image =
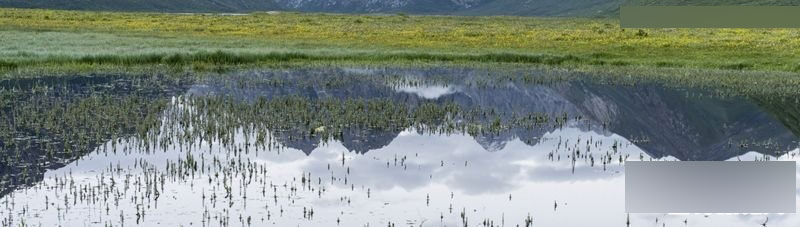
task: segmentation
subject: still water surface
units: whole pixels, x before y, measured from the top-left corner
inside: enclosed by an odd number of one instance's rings
[[[762,226],[798,226],[800,218],[793,214],[710,215],[702,214],[626,214],[624,210],[624,161],[751,160],[796,160],[799,152],[796,126],[789,124],[792,111],[775,113],[771,102],[710,91],[648,83],[620,85],[587,80],[551,79],[526,82],[486,79],[505,72],[450,68],[402,69],[335,68],[246,71],[218,77],[178,79],[160,77],[140,79],[111,76],[48,77],[1,81],[10,104],[3,106],[5,126],[4,155],[15,157],[15,162],[4,161],[0,215],[3,225],[58,226],[556,226]],[[106,110],[121,105],[148,106],[160,101],[164,106],[151,117],[156,126],[145,132],[107,129],[104,125],[84,128],[96,135],[77,145],[86,150],[76,157],[48,158],[43,150],[66,136],[31,131],[23,125],[45,125],[13,122],[27,119],[16,114],[80,105]],[[287,115],[254,117],[253,109],[294,108],[293,102],[345,105],[379,99],[379,105],[349,107],[338,113],[323,105],[303,111],[268,112]],[[116,100],[86,102],[99,96],[135,97],[142,102],[121,104]],[[439,109],[425,105],[458,107],[460,114],[435,114]],[[107,114],[108,119],[79,119],[83,121],[113,122],[125,114]],[[406,117],[390,118],[397,112],[408,113]],[[204,108],[225,110],[201,114]],[[56,150],[65,150],[65,145],[54,145]],[[222,97],[221,102],[202,101]],[[29,122],[48,122],[37,118]]]

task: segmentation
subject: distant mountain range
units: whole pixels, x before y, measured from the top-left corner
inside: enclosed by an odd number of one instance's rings
[[[357,13],[398,13],[421,14],[472,15],[554,16],[603,17],[615,17],[618,13],[621,4],[644,5],[800,5],[796,0],[665,0],[661,1],[645,0],[0,0],[0,7],[35,8],[79,10],[128,11],[167,12],[182,12],[186,13],[209,12],[244,13],[258,11],[293,11],[316,12]]]

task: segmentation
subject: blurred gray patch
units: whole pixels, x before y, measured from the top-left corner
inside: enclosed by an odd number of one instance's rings
[[[624,28],[796,28],[800,27],[800,6],[620,6],[620,25]]]
[[[627,213],[796,213],[796,165],[794,161],[769,161],[765,162],[737,161],[683,161],[679,162],[645,161],[631,161],[625,163],[625,208]]]

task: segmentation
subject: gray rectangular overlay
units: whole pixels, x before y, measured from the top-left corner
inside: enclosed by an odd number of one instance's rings
[[[620,11],[620,25],[624,28],[800,28],[800,6],[621,6]]]
[[[796,213],[796,165],[794,161],[769,161],[765,162],[735,161],[631,161],[625,163],[625,209],[627,213]]]

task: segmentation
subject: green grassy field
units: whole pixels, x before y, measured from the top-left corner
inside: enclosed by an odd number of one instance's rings
[[[284,12],[237,15],[90,12],[16,9],[0,9],[0,68],[8,70],[47,66],[72,67],[95,67],[121,65],[238,65],[242,64],[257,65],[281,62],[354,62],[387,64],[444,62],[461,63],[508,63],[550,65],[569,68],[588,67],[614,68],[619,67],[701,69],[800,72],[800,29],[621,29],[614,19],[577,19],[555,18],[376,15],[306,14]]]

